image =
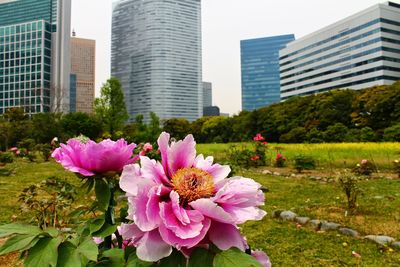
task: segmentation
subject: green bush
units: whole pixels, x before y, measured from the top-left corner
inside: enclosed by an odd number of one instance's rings
[[[5,152],[1,153],[0,151],[0,163],[6,164],[7,163],[12,163],[14,160],[13,154],[9,152]]]
[[[315,159],[310,156],[308,156],[300,154],[301,155],[296,155],[294,158],[294,166],[296,170],[300,173],[304,170],[309,170],[314,169],[316,168],[316,164]]]
[[[35,147],[38,152],[39,152],[42,157],[44,161],[49,161],[52,152],[52,148],[51,145],[47,144],[39,144]]]
[[[400,141],[400,123],[393,126],[386,128],[384,131],[383,139],[386,141]]]
[[[366,175],[368,176],[372,174],[372,172],[376,172],[376,166],[371,161],[364,159],[360,161],[360,163],[355,166],[352,171],[357,174],[360,175]]]
[[[349,210],[354,210],[357,206],[357,199],[358,195],[362,192],[358,185],[360,178],[347,171],[343,172],[345,173],[339,173],[336,178],[340,188],[342,191],[346,196],[347,202],[347,206]]]

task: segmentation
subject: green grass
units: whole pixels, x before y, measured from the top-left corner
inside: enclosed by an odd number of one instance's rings
[[[312,157],[316,160],[319,167],[330,168],[352,168],[363,159],[367,159],[375,163],[379,169],[383,170],[393,168],[393,161],[400,158],[400,144],[387,142],[388,143],[333,143],[311,144],[269,144],[267,154],[271,163],[275,159],[277,152],[280,151],[288,160],[290,166],[295,155],[302,154],[308,155]],[[218,161],[228,161],[226,152],[232,144],[197,144],[197,152],[206,155],[213,155]],[[246,146],[250,148],[252,143],[247,143]]]
[[[365,180],[360,185],[365,193],[358,199],[359,207],[354,214],[345,216],[346,206],[345,197],[335,183],[324,183],[308,179],[304,177],[288,177],[265,175],[261,173],[261,169],[245,170],[243,175],[254,179],[270,190],[266,194],[266,202],[264,208],[268,213],[261,222],[249,222],[242,226],[243,231],[252,247],[265,250],[269,255],[274,266],[400,266],[400,251],[391,252],[387,249],[383,249],[369,241],[342,236],[334,232],[319,233],[308,227],[297,228],[295,223],[274,219],[270,216],[273,210],[291,210],[302,216],[338,222],[345,226],[352,228],[363,234],[385,234],[400,240],[400,180],[380,179]],[[14,173],[10,176],[0,176],[0,224],[12,222],[12,215],[17,215],[17,221],[25,221],[29,220],[29,214],[20,214],[19,209],[18,196],[22,189],[34,183],[38,183],[48,177],[53,175],[63,178],[76,185],[80,185],[80,181],[75,175],[68,172],[54,162],[46,162],[32,163],[20,159],[14,163],[5,165],[5,169],[12,169]],[[359,144],[359,148],[343,146],[343,144],[329,145],[332,153],[328,158],[337,160],[343,158],[357,162],[362,156],[373,152],[375,162],[389,162],[398,156],[399,147],[394,144],[384,143],[382,144]],[[313,149],[300,145],[284,145],[281,150],[288,158],[300,152],[318,157],[319,162],[326,162],[327,147],[314,145]],[[212,144],[210,145],[198,145],[198,152],[207,155],[214,155],[218,161],[224,160],[226,144]],[[352,250],[358,252],[362,258],[356,258],[351,255]],[[88,201],[86,195],[82,195],[78,201]],[[275,145],[271,145],[270,154],[275,153]],[[328,172],[326,168],[319,173]],[[343,246],[344,241],[347,245]]]

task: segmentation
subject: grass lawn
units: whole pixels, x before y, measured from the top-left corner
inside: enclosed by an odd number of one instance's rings
[[[273,210],[291,210],[302,216],[325,220],[330,220],[359,231],[361,235],[370,234],[385,234],[400,240],[400,179],[391,179],[377,178],[364,181],[360,185],[365,193],[358,199],[359,207],[355,213],[345,216],[346,206],[345,197],[338,187],[333,183],[326,183],[312,180],[302,177],[290,177],[261,174],[262,169],[246,170],[242,175],[254,179],[270,190],[266,194],[266,202],[263,208],[269,213],[262,221],[245,223],[242,229],[252,247],[265,250],[269,255],[274,266],[400,266],[400,252],[378,247],[373,243],[366,240],[352,238],[340,235],[336,232],[318,232],[306,226],[298,228],[295,223],[274,219],[270,216]],[[59,176],[79,186],[79,179],[71,173],[64,171],[62,167],[53,162],[30,163],[19,159],[16,163],[8,164],[5,168],[13,170],[13,174],[9,176],[0,176],[0,223],[10,223],[14,214],[17,221],[28,221],[29,215],[18,212],[18,196],[22,189],[33,183],[37,183],[50,176]],[[359,144],[357,148],[340,144],[336,145],[336,150],[332,148],[328,158],[333,160],[326,160],[327,149],[322,146],[314,145],[314,149],[306,149],[318,159],[322,166],[334,162],[333,167],[340,166],[340,159],[357,162],[367,155],[374,155],[373,161],[389,166],[390,162],[399,156],[400,147],[391,142],[381,144]],[[198,152],[207,155],[213,155],[219,160],[223,160],[225,156],[224,150],[228,145],[212,145],[198,145]],[[282,145],[282,152],[290,161],[290,156],[306,150],[302,146]],[[15,262],[10,262],[10,258],[0,257],[0,266],[15,266]],[[361,258],[352,257],[352,251],[359,253]],[[85,201],[86,195],[82,195],[80,201]],[[270,148],[271,155],[276,151]]]

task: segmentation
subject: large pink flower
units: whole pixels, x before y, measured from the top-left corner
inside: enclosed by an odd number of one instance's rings
[[[211,242],[223,251],[236,246],[244,251],[246,243],[238,230],[237,225],[249,220],[261,220],[267,212],[256,207],[264,204],[264,195],[260,189],[261,185],[248,178],[236,177],[226,179],[230,171],[230,167],[213,164],[213,157],[204,158],[202,154],[196,157],[195,142],[192,135],[188,135],[184,140],[170,143],[170,137],[168,133],[163,132],[158,139],[158,143],[162,159],[160,163],[145,157],[140,157],[140,164],[125,165],[120,181],[120,186],[127,194],[129,203],[128,218],[136,224],[123,226],[124,239],[134,240],[133,244],[137,247],[137,254],[140,259],[148,261],[156,261],[171,254],[173,247],[185,251]]]
[[[77,139],[71,139],[65,144],[61,144],[60,147],[54,150],[52,157],[66,169],[72,172],[79,173],[84,176],[92,176],[98,174],[103,174],[109,172],[121,172],[124,166],[132,163],[138,159],[138,157],[133,157],[133,151],[136,146],[134,143],[128,145],[124,139],[120,139],[117,141],[113,141],[109,139],[104,140],[99,143],[89,140],[86,142],[82,142]]]

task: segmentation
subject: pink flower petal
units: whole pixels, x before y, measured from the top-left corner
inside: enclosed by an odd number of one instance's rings
[[[159,184],[170,185],[171,183],[165,173],[162,165],[154,160],[151,160],[147,157],[142,156],[140,159],[142,169],[142,176],[145,178],[153,180],[157,183]]]
[[[236,247],[244,251],[246,243],[236,226],[230,224],[226,224],[213,221],[208,233],[208,236],[211,242],[217,246],[220,250],[226,250],[232,247]]]
[[[131,211],[133,212],[132,216],[136,224],[140,230],[145,231],[150,231],[158,227],[160,220],[159,214],[158,197],[155,192],[158,188],[150,183],[143,183],[139,185],[138,192],[133,201],[133,206]],[[147,216],[151,215],[152,217]]]
[[[253,256],[258,262],[262,264],[263,267],[271,267],[271,263],[269,257],[268,258],[267,254],[262,251],[252,251],[251,256]]]
[[[172,253],[172,247],[163,241],[157,229],[150,232],[146,232],[143,237],[140,241],[136,251],[138,258],[144,261],[154,262],[168,256]]]
[[[213,162],[213,157],[208,157],[204,159],[203,155],[199,154],[196,158],[194,162],[194,167],[201,169],[209,173],[213,176],[214,183],[218,183],[219,182],[228,176],[231,170],[229,166],[225,165],[224,166],[217,164],[212,164]]]
[[[203,198],[204,199],[200,199],[190,202],[189,204],[193,209],[199,211],[204,215],[217,221],[227,223],[233,223],[233,219],[230,214],[225,211],[215,203],[212,200]]]
[[[188,135],[184,139],[172,144],[168,150],[168,157],[169,175],[172,177],[175,172],[180,169],[192,167],[196,154],[195,146],[196,144],[192,135]]]
[[[136,164],[131,164],[125,166],[121,175],[119,184],[121,189],[126,192],[127,192],[127,194],[132,196],[136,196],[138,191],[138,185],[143,178],[141,175],[140,165]]]
[[[161,159],[164,170],[166,174],[169,174],[169,167],[168,163],[169,161],[168,156],[169,142],[170,136],[168,133],[164,132],[162,132],[159,137],[157,142],[158,144],[161,155]]]

